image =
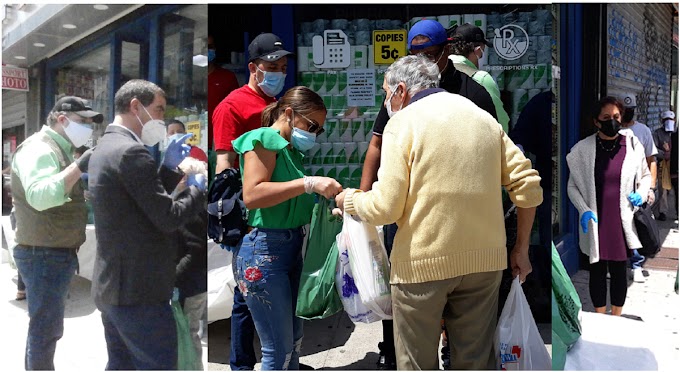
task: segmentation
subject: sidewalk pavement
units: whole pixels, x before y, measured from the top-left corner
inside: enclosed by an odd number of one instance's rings
[[[305,321],[300,363],[307,364],[315,369],[334,370],[375,370],[379,356],[377,344],[383,340],[381,322],[354,324],[348,317],[344,311],[325,319],[309,321]],[[230,319],[215,322],[209,325],[208,352],[208,370],[230,370],[229,362],[230,348]],[[550,324],[538,324],[539,331],[550,353],[551,351],[551,331]],[[256,336],[256,344],[255,348],[258,361],[261,360],[260,346]],[[254,370],[260,370],[260,363],[257,363]]]
[[[75,276],[71,283],[65,311],[64,332],[62,339],[58,341],[55,357],[55,370],[82,371],[93,371],[104,370],[108,359],[101,314],[97,309],[90,294],[91,282],[79,276]],[[8,261],[7,251],[3,240],[3,249],[0,249],[0,304],[0,328],[2,332],[0,339],[0,350],[2,350],[2,371],[19,371],[24,370],[24,359],[26,339],[29,320],[27,310],[27,301],[16,301],[15,297],[17,290],[16,283],[17,271],[11,267]],[[203,365],[207,367],[207,337],[203,337]]]
[[[655,341],[670,347],[674,351],[675,359],[659,361],[659,370],[677,369],[677,364],[680,360],[680,300],[680,296],[674,292],[674,287],[678,262],[678,250],[680,246],[680,234],[677,223],[672,220],[658,223],[661,237],[665,238],[662,247],[674,250],[675,266],[670,270],[648,269],[642,268],[646,276],[646,283],[635,283],[629,275],[627,296],[623,311],[623,316],[643,321],[655,335]],[[582,303],[582,310],[586,312],[595,312],[589,293],[589,271],[581,270],[571,277]],[[636,337],[633,333],[630,337]]]

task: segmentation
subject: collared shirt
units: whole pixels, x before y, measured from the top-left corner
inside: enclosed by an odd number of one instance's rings
[[[114,123],[112,123],[108,125],[110,126],[114,126],[123,128],[132,134],[135,139],[139,142],[143,144],[143,143],[140,137],[135,134],[132,130],[122,125]]]
[[[60,171],[59,157],[53,151],[49,145],[39,141],[32,141],[27,143],[16,153],[12,162],[12,170],[19,178],[25,191],[27,202],[35,209],[40,211],[59,206],[71,201],[65,191],[64,177],[58,175]],[[72,162],[73,146],[69,141],[47,126],[43,126],[40,131],[49,135],[68,156],[68,161]]]
[[[469,76],[485,88],[490,95],[493,101],[499,123],[503,126],[504,131],[507,133],[508,131],[510,119],[503,106],[499,88],[492,76],[486,71],[480,70],[469,60],[463,56],[453,54],[448,57],[452,61],[455,68]]]

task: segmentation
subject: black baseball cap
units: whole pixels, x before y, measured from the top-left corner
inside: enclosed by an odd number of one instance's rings
[[[268,62],[274,62],[285,56],[293,55],[293,53],[285,50],[281,39],[273,33],[263,33],[254,38],[248,47],[249,61],[250,62],[257,59],[261,59]]]
[[[92,108],[87,102],[87,101],[79,97],[73,96],[64,96],[57,101],[51,112],[73,112],[82,117],[88,118],[92,118],[93,122],[98,123],[103,122],[103,115],[100,113],[92,110]]]
[[[486,39],[484,31],[478,27],[469,23],[464,24],[459,26],[455,26],[447,30],[448,35],[452,38],[457,39],[461,39],[467,42],[477,42],[484,43],[486,46],[491,47],[493,46],[491,42]]]

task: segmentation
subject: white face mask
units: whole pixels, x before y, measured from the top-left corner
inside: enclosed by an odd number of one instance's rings
[[[482,47],[480,46],[481,47],[476,47],[480,50],[480,54],[478,55],[478,59],[477,63],[478,65],[478,69],[480,69],[483,67],[483,63],[482,60],[484,57],[484,51]]]
[[[394,111],[393,112],[391,103],[392,99],[396,93],[396,89],[398,89],[398,86],[392,93],[388,99],[386,103],[386,107],[389,118],[392,118],[395,114],[401,110],[403,106],[403,101],[402,103],[397,111]]]
[[[93,132],[91,125],[78,123],[71,120],[72,119],[67,118],[69,125],[64,128],[65,133],[68,138],[71,142],[76,148],[86,145],[91,136]]]
[[[675,121],[671,119],[667,119],[664,121],[664,125],[665,131],[670,132],[676,131],[675,130]]]
[[[142,104],[142,107],[147,114],[151,119],[144,125],[138,115],[137,118],[142,128],[141,141],[147,146],[153,146],[165,139],[166,133],[166,129],[164,121],[157,119],[153,119],[144,106]]]

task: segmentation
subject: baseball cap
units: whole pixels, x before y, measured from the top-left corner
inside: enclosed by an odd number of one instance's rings
[[[408,50],[417,50],[426,48],[432,46],[440,45],[445,43],[449,40],[446,34],[446,31],[440,23],[432,20],[424,19],[414,24],[408,32]],[[413,46],[411,41],[417,36],[425,36],[431,40],[426,43]]]
[[[670,119],[675,120],[675,113],[672,111],[664,111],[666,112],[662,113],[661,117],[662,121],[664,119]]]
[[[87,101],[79,97],[73,96],[65,96],[59,99],[58,99],[51,112],[73,112],[77,114],[82,117],[88,118],[92,118],[93,122],[97,123],[101,123],[103,120],[103,115],[100,113],[92,110],[92,108],[87,102]]]
[[[486,39],[484,31],[478,27],[469,23],[464,24],[459,26],[455,26],[447,30],[447,32],[451,38],[459,38],[467,42],[480,42],[485,44],[486,46],[491,47],[493,46],[491,42]]]
[[[249,63],[256,59],[261,59],[268,62],[274,62],[287,55],[293,55],[293,53],[285,50],[281,39],[273,33],[263,33],[254,38],[248,47],[249,59]]]
[[[633,108],[637,106],[636,103],[636,95],[632,93],[627,93],[622,97],[622,101],[625,108]]]

